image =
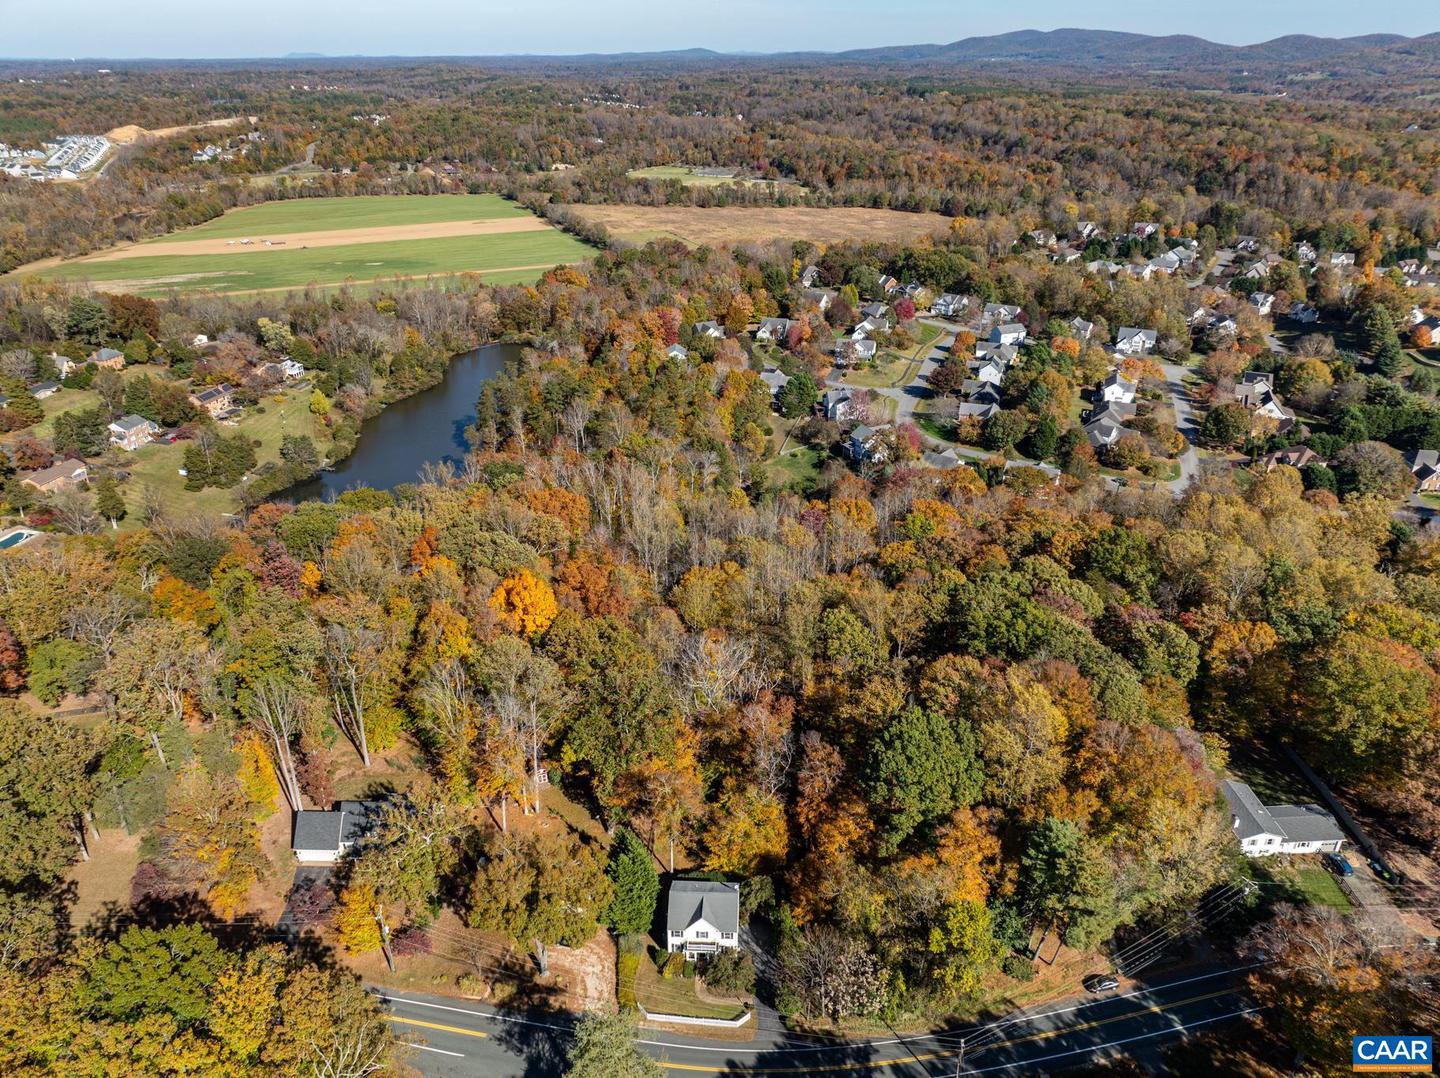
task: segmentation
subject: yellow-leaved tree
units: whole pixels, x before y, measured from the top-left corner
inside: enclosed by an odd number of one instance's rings
[[[343,889],[335,918],[336,929],[342,944],[352,953],[364,953],[378,949],[381,945],[381,934],[377,914],[378,910],[376,891],[372,884],[356,880]]]
[[[254,813],[257,819],[263,819],[274,812],[280,789],[274,769],[263,742],[255,731],[247,730],[238,738],[235,749],[240,761],[236,775],[246,800],[254,807]]]
[[[527,638],[534,638],[546,630],[558,613],[557,601],[549,583],[522,567],[504,579],[491,595],[488,604],[497,614],[503,626],[510,631]]]

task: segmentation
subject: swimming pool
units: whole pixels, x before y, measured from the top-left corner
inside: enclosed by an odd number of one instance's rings
[[[19,529],[9,533],[0,539],[0,550],[9,549],[19,545],[39,533],[23,529]]]

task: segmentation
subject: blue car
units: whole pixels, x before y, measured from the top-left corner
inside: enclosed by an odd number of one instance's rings
[[[1324,855],[1325,862],[1330,869],[1341,877],[1349,877],[1354,875],[1354,868],[1344,856],[1332,853]]]

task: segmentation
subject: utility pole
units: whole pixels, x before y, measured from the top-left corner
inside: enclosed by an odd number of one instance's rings
[[[383,905],[377,905],[376,919],[381,932],[382,944],[382,950],[390,972],[395,973],[396,969],[390,945],[390,935],[388,927],[383,918]]]
[[[965,1048],[966,1046],[966,1037],[962,1036],[960,1041],[955,1072],[955,1078],[960,1078],[963,1070]]]

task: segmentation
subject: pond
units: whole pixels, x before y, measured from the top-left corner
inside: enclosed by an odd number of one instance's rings
[[[363,424],[355,451],[333,469],[286,490],[279,497],[287,500],[330,499],[350,489],[366,486],[386,491],[400,484],[416,481],[425,463],[461,462],[469,449],[464,431],[475,422],[475,405],[484,382],[502,372],[509,361],[520,354],[519,344],[490,344],[454,357],[442,383],[392,404]]]

